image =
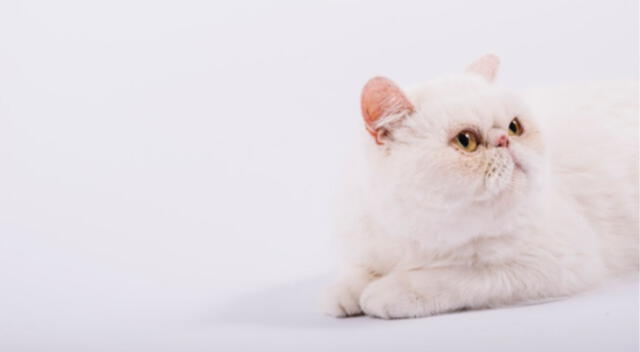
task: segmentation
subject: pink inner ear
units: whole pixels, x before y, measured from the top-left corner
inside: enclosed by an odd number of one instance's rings
[[[382,144],[379,138],[379,134],[376,128],[376,122],[383,117],[404,112],[412,112],[414,107],[401,90],[390,80],[384,77],[374,77],[368,81],[363,90],[361,100],[361,107],[363,116],[367,130],[376,140],[377,144]]]
[[[492,54],[487,54],[476,61],[466,68],[466,72],[478,74],[482,76],[489,82],[493,82],[497,75],[500,62],[498,57]]]

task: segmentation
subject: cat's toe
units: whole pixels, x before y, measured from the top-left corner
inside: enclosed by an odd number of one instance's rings
[[[359,304],[359,298],[357,294],[353,292],[352,288],[347,283],[339,283],[333,285],[327,289],[323,297],[322,308],[323,312],[327,315],[340,318],[352,316],[361,315],[362,311]]]
[[[407,289],[398,283],[388,280],[382,280],[372,284],[365,289],[360,299],[360,306],[365,314],[374,317],[385,319],[393,319],[418,317],[428,315],[423,308],[422,298]]]

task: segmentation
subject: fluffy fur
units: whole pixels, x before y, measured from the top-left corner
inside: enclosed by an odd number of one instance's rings
[[[340,213],[339,231],[345,245],[345,263],[341,278],[326,291],[324,306],[325,313],[338,317],[364,314],[381,318],[421,317],[464,309],[486,308],[570,295],[593,287],[608,277],[636,271],[638,266],[638,91],[636,83],[608,83],[545,91],[522,98],[491,82],[497,70],[497,58],[488,55],[474,63],[466,73],[437,79],[404,92],[414,109],[381,117],[377,122],[379,145],[367,135],[357,172],[352,175]],[[461,151],[452,141],[463,128],[476,131],[483,141],[475,152]],[[498,147],[494,141],[507,134],[508,125],[517,116],[525,132],[519,136],[509,136],[509,147]]]

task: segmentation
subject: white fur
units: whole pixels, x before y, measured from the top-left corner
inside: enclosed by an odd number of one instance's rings
[[[444,77],[405,91],[416,111],[407,116],[384,119],[395,123],[384,145],[377,145],[367,134],[357,173],[353,174],[340,213],[339,229],[345,244],[345,266],[342,276],[326,293],[324,308],[327,314],[339,317],[363,314],[383,318],[421,317],[468,308],[477,309],[570,295],[592,287],[610,276],[636,271],[638,264],[638,92],[636,83],[611,83],[542,91],[523,99],[473,74]],[[462,128],[474,128],[489,143],[505,132],[514,116],[518,116],[526,132],[521,136],[511,136],[508,149],[483,144],[473,153],[460,152],[449,142]]]

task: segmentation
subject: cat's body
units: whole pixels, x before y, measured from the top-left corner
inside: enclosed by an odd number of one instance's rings
[[[497,70],[497,58],[488,55],[472,65],[466,74],[433,81],[404,93],[387,80],[374,78],[363,91],[363,113],[368,130],[378,144],[367,138],[358,172],[354,174],[344,200],[339,226],[345,245],[346,264],[341,279],[328,290],[324,308],[327,313],[336,316],[364,314],[385,318],[419,317],[467,308],[485,308],[541,299],[566,296],[590,288],[610,276],[636,271],[638,263],[638,92],[636,83],[597,85],[562,91],[546,91],[523,100],[491,83]]]

